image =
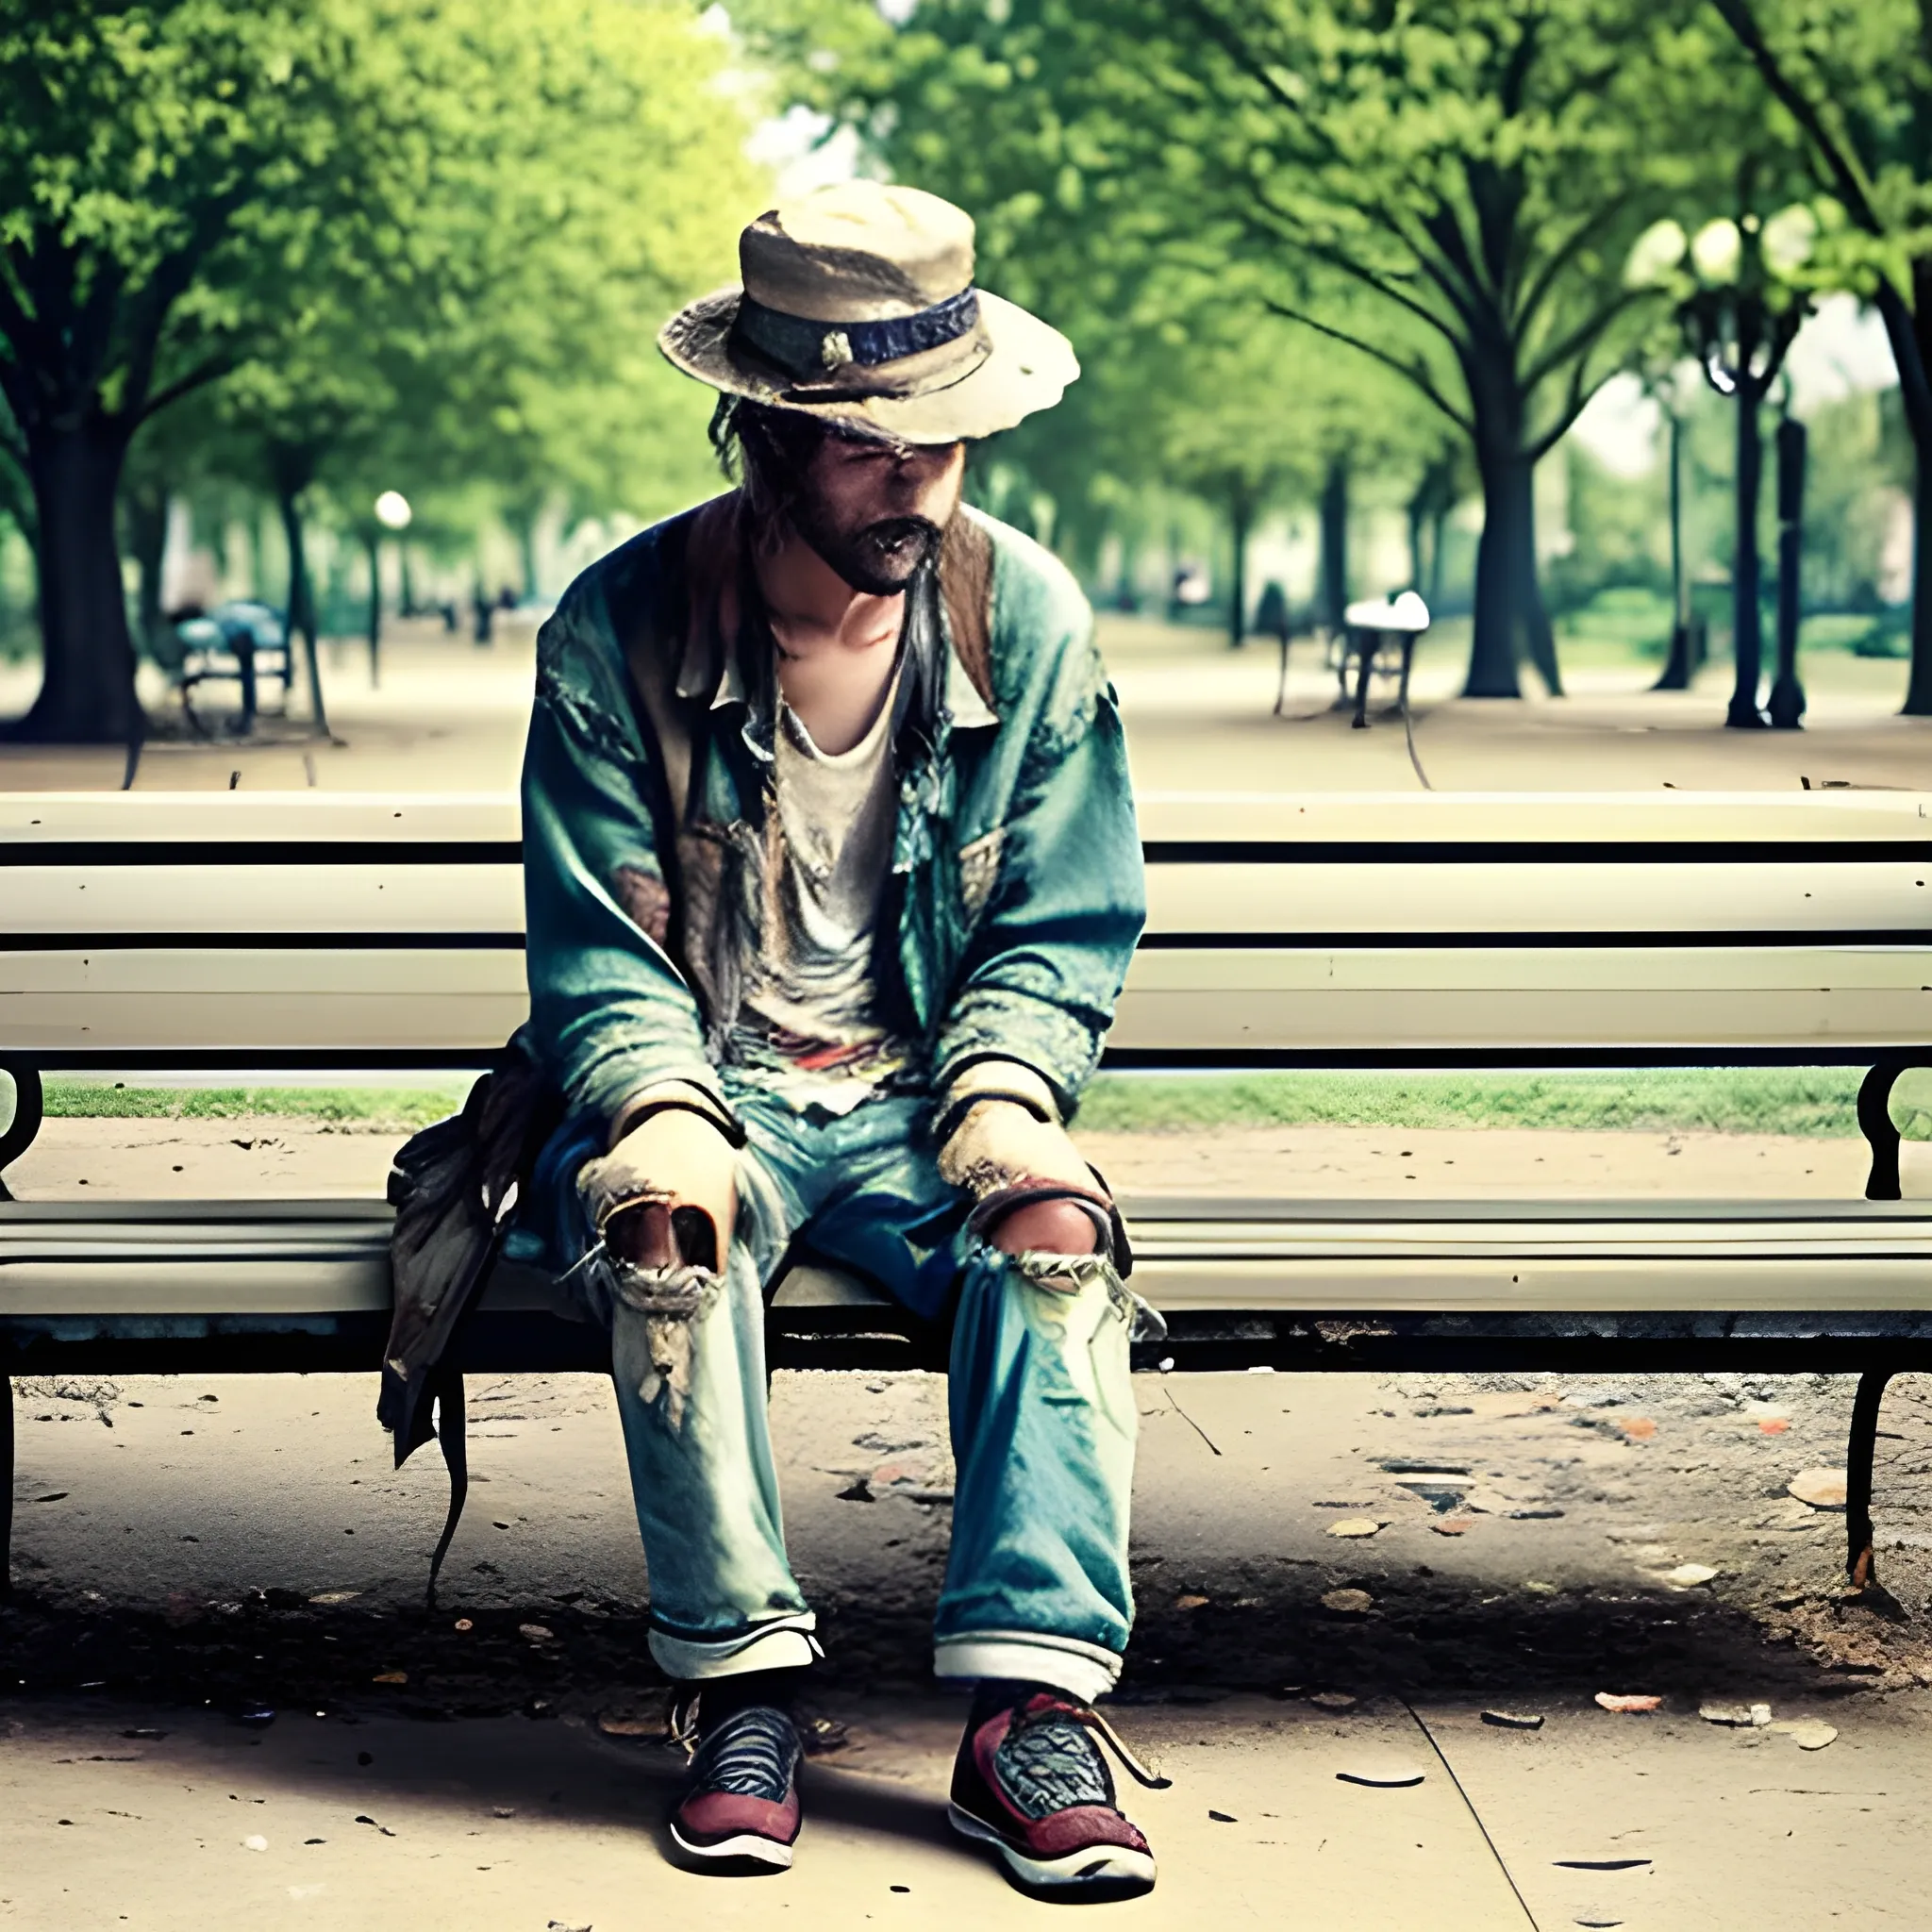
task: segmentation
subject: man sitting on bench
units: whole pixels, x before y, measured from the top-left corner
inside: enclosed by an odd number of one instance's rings
[[[641,536],[585,573],[543,631],[523,792],[534,1038],[572,1112],[538,1163],[534,1202],[611,1330],[614,1373],[651,1581],[652,1654],[678,1685],[673,1723],[695,1755],[672,1831],[681,1853],[711,1871],[789,1866],[800,1826],[793,1689],[820,1649],[786,1555],[767,1415],[762,1297],[789,1257],[805,1253],[846,1266],[950,1332],[955,1535],[937,1616],[936,1674],[977,1685],[954,1774],[951,1819],[1030,1890],[1080,1899],[1146,1890],[1156,1872],[1145,1840],[1119,1810],[1094,1702],[1115,1683],[1131,1620],[1126,1536],[1135,1432],[1123,1235],[1109,1197],[1060,1124],[1095,1061],[1143,919],[1143,884],[1121,725],[1073,579],[1024,537],[959,507],[966,445],[1055,402],[1078,371],[1066,341],[1029,314],[972,288],[972,223],[932,195],[861,181],[824,190],[757,219],[741,235],[742,283],[676,315],[659,340],[675,364],[723,392],[711,433],[740,487]]]

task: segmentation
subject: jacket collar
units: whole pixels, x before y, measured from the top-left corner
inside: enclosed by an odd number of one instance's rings
[[[745,653],[764,626],[744,622],[758,596],[742,526],[742,495],[736,491],[713,499],[692,512],[685,548],[686,617],[675,683],[677,696],[715,710],[733,705],[760,709],[756,696],[771,683],[768,665],[746,663]],[[997,727],[1001,719],[966,661],[975,643],[985,664],[987,621],[983,606],[990,596],[990,541],[976,514],[963,507],[956,513],[938,562],[937,617],[945,644],[942,707],[953,729]]]

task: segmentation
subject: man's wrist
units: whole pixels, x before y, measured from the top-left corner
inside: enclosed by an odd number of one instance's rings
[[[613,1110],[607,1145],[612,1148],[654,1113],[674,1109],[692,1112],[709,1121],[732,1147],[741,1147],[746,1142],[744,1130],[719,1095],[696,1083],[682,1079],[655,1082],[633,1092]]]

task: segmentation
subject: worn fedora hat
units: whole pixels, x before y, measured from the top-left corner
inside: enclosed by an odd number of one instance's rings
[[[965,212],[935,195],[903,186],[856,180],[830,185],[770,209],[743,229],[740,246],[741,281],[686,307],[659,331],[659,346],[675,366],[714,388],[761,404],[810,413],[911,443],[944,443],[989,436],[1058,401],[1079,369],[1066,337],[1019,307],[974,287],[974,224]]]

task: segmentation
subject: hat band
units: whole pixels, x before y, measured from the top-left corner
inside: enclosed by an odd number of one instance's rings
[[[970,286],[957,295],[908,316],[834,324],[811,320],[765,307],[748,293],[741,297],[733,331],[767,358],[796,376],[823,377],[852,364],[870,367],[895,361],[947,344],[974,332],[979,321],[977,291]]]

